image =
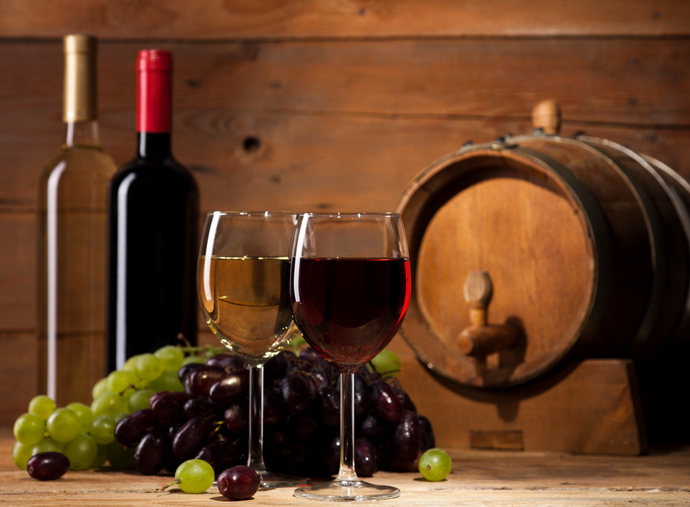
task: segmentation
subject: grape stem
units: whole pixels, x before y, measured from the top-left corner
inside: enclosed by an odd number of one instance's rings
[[[181,480],[178,478],[179,479],[175,479],[173,482],[166,484],[162,487],[161,487],[160,491],[163,491],[170,487],[174,485],[180,484]]]

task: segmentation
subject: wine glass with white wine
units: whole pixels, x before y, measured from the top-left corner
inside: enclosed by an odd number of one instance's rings
[[[198,289],[200,303],[208,325],[224,346],[234,355],[245,361],[250,369],[250,392],[248,465],[259,475],[261,490],[300,484],[298,479],[274,473],[266,468],[263,457],[263,365],[286,346],[298,330],[294,323],[288,292],[289,265],[288,260],[289,245],[296,214],[280,212],[227,212],[215,211],[207,215],[203,232],[198,265]]]

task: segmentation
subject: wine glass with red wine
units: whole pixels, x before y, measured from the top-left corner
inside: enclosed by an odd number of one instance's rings
[[[271,472],[265,466],[263,456],[263,365],[286,346],[298,330],[294,323],[288,295],[289,262],[288,257],[291,235],[296,218],[296,214],[267,212],[215,212],[207,214],[202,238],[197,272],[199,300],[208,325],[212,331],[232,354],[240,358],[249,366],[250,376],[249,438],[248,465],[259,474],[260,490],[298,485],[301,480]]]
[[[340,372],[341,450],[339,473],[335,480],[322,484],[303,486],[295,489],[295,496],[308,499],[332,501],[373,500],[396,498],[401,494],[397,488],[371,484],[360,480],[355,472],[354,425],[354,373],[386,347],[396,333],[404,317],[410,297],[410,267],[404,230],[400,216],[392,213],[347,213],[317,214],[307,213],[299,216],[293,233],[290,250],[290,297],[294,318],[306,341],[325,359],[333,364]]]

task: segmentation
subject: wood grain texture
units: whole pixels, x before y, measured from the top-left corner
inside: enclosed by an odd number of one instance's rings
[[[38,352],[35,334],[31,331],[23,332],[0,331],[0,380],[0,428],[11,428],[17,418],[28,411],[28,404],[37,391],[37,384],[36,365]]]
[[[558,99],[564,111],[564,131],[610,129],[611,137],[658,158],[685,174],[690,174],[683,140],[690,135],[690,99],[685,91],[690,78],[690,41],[600,41],[479,40],[475,41],[284,42],[274,43],[161,44],[175,53],[175,151],[179,159],[216,181],[228,182],[241,195],[267,195],[294,192],[285,185],[297,176],[301,193],[315,192],[338,200],[334,187],[343,190],[343,201],[361,204],[355,194],[395,188],[390,185],[350,185],[375,171],[380,178],[401,177],[406,181],[425,166],[470,138],[480,143],[507,132],[527,132],[531,107],[544,96]],[[37,172],[63,136],[60,122],[62,61],[59,42],[0,44],[0,67],[11,69],[0,82],[0,147],[6,155],[0,190],[0,208],[33,207]],[[133,153],[135,78],[133,61],[141,43],[102,44],[99,72],[102,143],[120,164]],[[202,200],[218,187],[201,181]],[[251,137],[260,141],[253,152],[242,144]],[[324,199],[307,198],[310,207],[324,204]],[[262,186],[260,192],[240,187],[246,183]],[[213,199],[206,206],[213,209],[223,203]],[[229,171],[222,179],[212,171]],[[335,208],[344,205],[337,201],[327,205]]]
[[[470,138],[479,144],[504,134],[529,132],[531,106],[544,98],[558,99],[564,112],[564,136],[583,129],[590,135],[612,139],[656,158],[690,177],[690,4],[669,0],[524,2],[492,0],[482,2],[349,0],[309,2],[210,0],[192,5],[184,0],[92,0],[2,0],[0,6],[0,164],[0,334],[30,336],[34,326],[34,215],[36,186],[41,166],[61,140],[62,62],[61,36],[76,31],[90,32],[101,38],[99,67],[101,131],[104,146],[120,164],[131,158],[134,150],[135,57],[138,49],[155,46],[175,51],[174,150],[179,160],[191,167],[200,185],[203,209],[383,210],[394,208],[405,186],[417,173]],[[14,364],[0,366],[0,380],[18,379],[2,406],[20,407],[35,385],[32,374],[15,375]],[[479,501],[470,490],[462,495]]]
[[[99,0],[86,3],[75,0],[56,2],[48,0],[6,0],[0,4],[0,35],[16,37],[36,36],[57,37],[69,32],[89,32],[101,37],[143,39],[172,38],[181,39],[369,37],[498,35],[503,36],[604,35],[666,35],[687,34],[690,26],[690,8],[686,3],[670,0],[636,0],[624,3],[587,0],[579,2],[538,0],[527,4],[517,1],[486,0],[482,2],[458,2],[439,0],[421,2],[410,0],[391,2],[380,0],[331,0],[316,2],[285,2],[278,0],[251,2],[240,0],[214,0],[192,5],[183,0],[135,2],[123,0]]]
[[[427,415],[433,425],[437,443],[439,447],[470,448],[477,445],[477,434],[495,434],[494,444],[497,449],[508,449],[505,435],[511,435],[511,445],[516,446],[514,435],[520,434],[520,448],[526,451],[559,451],[583,453],[635,455],[646,452],[647,443],[639,396],[631,376],[631,363],[619,360],[588,360],[532,385],[519,389],[483,392],[466,388],[434,377],[415,361],[403,360],[399,380],[415,403],[419,413]],[[485,447],[491,439],[487,437],[479,440]]]
[[[402,507],[478,506],[519,507],[595,507],[617,505],[643,505],[651,507],[678,507],[687,505],[690,498],[690,449],[638,457],[588,456],[557,453],[448,450],[453,460],[453,470],[445,481],[434,483],[424,481],[418,473],[395,473],[379,472],[369,479],[373,483],[394,485],[401,489],[402,495],[388,504]],[[5,429],[0,435],[0,504],[60,507],[71,505],[91,506],[154,505],[211,505],[224,500],[215,487],[199,495],[184,494],[176,487],[162,493],[158,490],[171,479],[163,476],[144,476],[131,472],[114,472],[107,468],[77,472],[70,471],[58,481],[42,482],[29,478],[25,471],[18,470],[10,459],[11,432]],[[292,487],[257,492],[249,504],[255,506],[309,505],[294,497]],[[361,502],[362,505],[379,505],[381,502]]]

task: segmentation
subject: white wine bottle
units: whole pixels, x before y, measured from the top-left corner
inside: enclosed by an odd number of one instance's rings
[[[91,398],[91,387],[105,375],[105,352],[104,347],[106,209],[107,185],[118,167],[100,146],[97,113],[96,66],[96,39],[92,36],[77,34],[64,37],[65,70],[63,120],[66,127],[66,139],[44,168],[39,182],[38,213],[37,329],[39,354],[38,367],[38,389],[52,398],[59,407],[74,402],[88,403]]]

